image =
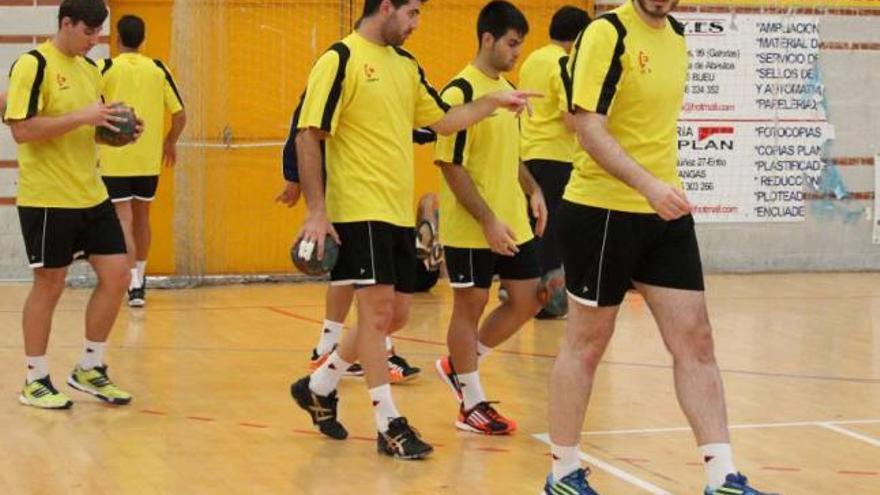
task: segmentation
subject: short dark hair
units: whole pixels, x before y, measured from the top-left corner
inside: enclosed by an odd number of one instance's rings
[[[554,14],[551,21],[549,33],[552,40],[563,41],[571,41],[575,40],[580,32],[587,27],[591,20],[588,14],[585,10],[572,6],[564,6],[557,10]]]
[[[364,8],[362,17],[367,17],[377,12],[383,0],[365,0],[364,4]],[[398,9],[403,6],[408,4],[412,0],[390,0],[395,9]],[[427,2],[427,0],[421,0],[422,5]]]
[[[505,0],[492,0],[483,7],[479,14],[477,22],[477,32],[478,42],[481,42],[483,33],[489,33],[496,39],[503,37],[509,30],[513,30],[525,37],[529,30],[528,22],[522,12],[515,6],[511,3]]]
[[[60,28],[62,20],[66,17],[70,18],[73,23],[84,22],[89,28],[97,28],[103,25],[109,13],[104,0],[63,0],[59,6],[58,17],[58,24]]]
[[[122,45],[128,48],[135,49],[139,48],[143,42],[145,37],[145,23],[140,17],[133,15],[124,15],[117,23],[117,31]]]

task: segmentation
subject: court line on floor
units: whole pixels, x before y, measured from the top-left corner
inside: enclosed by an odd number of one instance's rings
[[[839,377],[816,375],[804,375],[785,373],[767,372],[731,369],[721,369],[721,373],[752,376],[784,378],[859,383],[880,384],[880,379],[853,377]],[[603,360],[599,364],[657,369],[672,369],[672,364],[639,363]],[[288,311],[274,306],[266,306],[265,309],[292,318],[316,324],[323,324],[323,320],[320,320]],[[500,349],[496,349],[492,352],[503,354],[553,359],[557,356],[552,354]],[[446,347],[446,342],[404,336],[395,334],[392,339],[425,344]]]
[[[851,420],[811,421],[764,423],[734,424],[727,427],[730,429],[756,429],[779,428],[802,427],[808,426],[813,427],[825,427],[830,429],[830,426],[864,424],[880,424],[880,419],[857,419]],[[585,436],[599,436],[632,435],[662,433],[692,432],[690,427],[684,427],[653,428],[637,429],[601,430],[581,432]]]
[[[818,425],[822,427],[835,432],[858,440],[867,443],[876,447],[880,447],[880,440],[879,440],[868,435],[862,434],[840,426],[834,422],[825,422]]]
[[[626,482],[654,495],[672,495],[671,493],[647,481],[602,460],[585,453],[579,450],[579,457],[593,467],[597,468],[621,480]],[[549,434],[533,434],[532,437],[550,446]]]

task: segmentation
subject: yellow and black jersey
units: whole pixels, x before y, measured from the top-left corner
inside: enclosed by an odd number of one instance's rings
[[[94,126],[83,125],[57,138],[19,144],[16,149],[19,166],[19,182],[17,200],[18,206],[70,208],[86,208],[94,206],[107,199],[107,193],[98,173]],[[4,117],[6,121],[20,121],[39,116],[58,117],[97,103],[101,97],[100,73],[94,61],[81,56],[69,56],[58,50],[50,40],[17,58],[10,72],[7,107]]]
[[[520,152],[519,118],[515,114],[503,109],[499,109],[480,122],[453,135],[438,137],[434,156],[435,162],[463,166],[483,199],[496,216],[514,231],[517,244],[523,244],[534,237],[528,220],[526,199],[519,182]],[[462,248],[490,248],[480,224],[457,199],[444,179],[440,193],[440,227],[445,245]],[[503,78],[493,79],[472,65],[468,65],[446,86],[441,95],[445,103],[451,106],[459,105],[479,98],[488,93],[514,89],[512,85]]]
[[[632,2],[628,0],[625,4],[593,21],[576,41],[569,64],[572,81],[572,103],[575,108],[607,115],[607,128],[629,156],[652,174],[666,183],[682,186],[678,174],[677,122],[683,101],[688,67],[688,58],[683,26],[671,16],[663,28],[653,28],[640,18]],[[564,194],[565,200],[589,206],[636,213],[653,213],[653,209],[642,195],[607,172],[586,153],[577,153],[573,174]]]
[[[422,70],[413,56],[398,47],[377,45],[354,32],[332,47],[317,60],[310,73],[306,90],[294,124],[296,129],[317,128],[329,134],[325,143],[325,156],[327,175],[326,200],[328,214],[332,222],[381,221],[404,227],[414,226],[414,157],[412,129],[433,124],[441,120],[447,107],[428,83]]]
[[[98,65],[102,76],[103,88],[102,92],[106,103],[121,102],[134,108],[135,112],[144,122],[144,130],[142,136],[135,142],[123,147],[100,146],[100,166],[102,175],[119,177],[160,175],[164,135],[165,111],[174,114],[183,110],[183,102],[172,74],[160,60],[151,59],[139,53],[123,53],[112,59],[99,60]]]
[[[573,162],[577,144],[575,133],[566,128],[563,115],[569,110],[567,92],[570,88],[570,79],[567,71],[568,55],[561,46],[551,43],[532,52],[523,63],[519,75],[519,84],[523,89],[537,91],[544,97],[532,100],[532,113],[522,117],[522,157],[523,161],[534,160],[546,160],[569,163]]]

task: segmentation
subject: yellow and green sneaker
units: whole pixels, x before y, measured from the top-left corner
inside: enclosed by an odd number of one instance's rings
[[[51,382],[49,376],[25,384],[19,397],[19,402],[25,405],[46,409],[69,409],[73,404],[69,398],[55,388]]]
[[[110,380],[107,374],[107,365],[99,366],[89,369],[83,369],[77,364],[67,381],[68,385],[78,390],[95,396],[109,403],[119,405],[124,405],[130,403],[132,396],[119,388]]]

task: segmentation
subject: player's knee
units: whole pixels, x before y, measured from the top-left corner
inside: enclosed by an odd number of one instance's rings
[[[390,325],[390,333],[396,332],[406,326],[408,322],[409,316],[409,309],[408,304],[405,308],[401,305],[402,306],[395,306],[392,319]]]
[[[589,368],[594,369],[600,361],[608,344],[610,337],[610,331],[607,332],[597,328],[590,331],[576,332],[567,332],[565,340],[565,345],[576,355],[578,360],[582,361]]]
[[[104,286],[114,291],[123,292],[127,289],[130,283],[131,277],[130,271],[126,265],[121,263],[116,266],[102,270],[99,275],[99,283]]]
[[[699,324],[684,332],[684,337],[674,346],[670,349],[675,359],[703,363],[711,363],[715,362],[714,348],[714,342],[711,331],[711,327],[707,324]]]
[[[60,297],[65,287],[66,271],[43,271],[40,273],[35,275],[34,286],[40,293],[47,297],[56,298]]]
[[[373,324],[369,325],[369,326],[376,329],[381,332],[388,333],[391,329],[394,318],[394,311],[393,306],[390,302],[388,303],[377,304],[370,308],[368,316],[368,321]]]

